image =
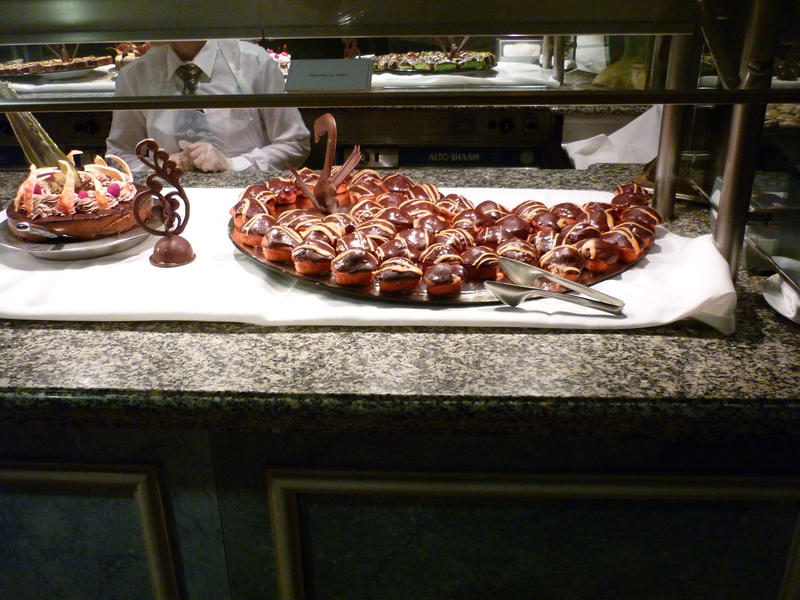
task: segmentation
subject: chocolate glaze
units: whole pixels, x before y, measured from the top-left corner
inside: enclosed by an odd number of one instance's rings
[[[297,261],[324,262],[331,261],[336,254],[334,248],[326,242],[319,240],[311,240],[303,242],[293,249],[292,254],[292,260]]]
[[[420,251],[406,240],[402,238],[396,238],[385,242],[378,247],[375,252],[377,258],[381,261],[392,258],[399,257],[404,257],[416,262],[420,259]]]
[[[414,219],[414,228],[425,230],[434,235],[446,229],[450,226],[449,222],[443,217],[439,215],[429,214],[425,214]]]
[[[497,220],[496,225],[500,226],[506,232],[518,238],[525,239],[530,231],[530,226],[527,220],[513,213]]]
[[[395,281],[403,281],[411,279],[421,279],[422,275],[422,270],[413,262],[405,258],[399,257],[389,259],[383,262],[375,274],[377,279],[388,282]]]
[[[503,217],[510,214],[509,210],[492,200],[486,200],[476,205],[475,209],[478,214],[487,218],[494,222]]]
[[[466,198],[458,194],[453,193],[445,196],[437,201],[437,205],[441,211],[450,216],[453,216],[465,210],[474,209],[474,204]]]
[[[547,269],[556,274],[568,277],[574,277],[579,275],[585,264],[585,259],[573,246],[567,245],[559,245],[540,257],[540,263],[541,267]]]
[[[396,192],[385,192],[376,196],[373,200],[384,208],[393,207],[398,207],[408,199]]]
[[[450,263],[440,263],[431,267],[424,272],[423,278],[423,282],[428,288],[433,287],[449,285],[462,282],[466,275],[462,265]]]
[[[525,241],[518,239],[515,239],[502,243],[496,250],[497,255],[533,265],[538,267],[539,262],[538,258],[539,254],[535,247],[531,244]]]
[[[395,173],[385,176],[382,181],[383,186],[387,191],[394,192],[404,192],[415,185],[413,181],[402,173]]]
[[[497,256],[493,249],[485,246],[473,246],[462,252],[461,257],[464,265],[474,267],[478,269],[493,267],[497,267],[499,263]]]
[[[268,248],[285,247],[294,248],[303,242],[301,235],[292,229],[282,225],[274,225],[265,231],[264,241],[262,245]]]
[[[377,248],[379,240],[366,234],[363,232],[356,231],[346,235],[338,240],[335,245],[337,252],[342,252],[350,248],[360,248],[373,251]]]
[[[495,248],[502,243],[515,238],[515,236],[510,233],[501,225],[496,224],[486,227],[479,231],[475,238],[475,242],[480,245]]]
[[[410,228],[413,224],[413,219],[405,210],[397,207],[386,207],[375,215],[375,219],[383,219],[388,221],[393,225],[397,231]]]
[[[420,256],[420,261],[427,265],[437,264],[443,262],[461,264],[462,260],[459,251],[448,244],[442,243],[434,243],[422,252]]]
[[[597,260],[611,264],[617,261],[619,254],[617,246],[610,242],[598,237],[581,240],[574,245],[577,251],[588,260],[594,261]]]
[[[516,206],[512,211],[515,214],[529,222],[533,215],[539,212],[548,210],[546,206],[543,202],[535,200],[527,200]]]
[[[451,228],[439,232],[434,238],[434,243],[444,243],[459,251],[462,251],[471,246],[475,245],[475,239],[470,232],[460,229],[455,229]]]
[[[406,239],[411,244],[415,246],[420,252],[427,248],[432,241],[432,237],[431,233],[423,229],[415,227],[397,232],[396,238],[401,239]]]
[[[561,234],[562,244],[574,244],[581,240],[598,237],[600,236],[601,231],[590,223],[586,221],[580,221],[562,229]]]
[[[332,268],[336,271],[343,273],[356,273],[371,272],[377,269],[378,262],[375,256],[370,252],[361,248],[350,248],[336,255],[331,264]]]
[[[620,213],[619,222],[632,222],[640,224],[651,229],[662,222],[661,216],[655,209],[648,205],[636,205],[628,208]]]

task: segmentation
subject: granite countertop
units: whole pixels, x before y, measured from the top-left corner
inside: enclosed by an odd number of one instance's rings
[[[0,422],[22,422],[150,424],[173,427],[222,427],[287,431],[291,430],[516,433],[535,435],[673,436],[796,438],[800,432],[800,326],[776,314],[759,295],[765,276],[740,272],[738,279],[737,331],[728,337],[699,322],[685,321],[666,326],[626,331],[592,331],[408,327],[259,327],[232,323],[0,321]],[[444,186],[610,189],[641,171],[637,165],[597,165],[585,171],[526,168],[490,169],[403,169],[411,178]],[[679,235],[694,236],[711,232],[707,206],[679,202],[668,228]],[[212,175],[186,174],[184,187],[241,187],[275,174],[240,173]],[[24,174],[20,172],[0,173],[2,197],[11,199]]]

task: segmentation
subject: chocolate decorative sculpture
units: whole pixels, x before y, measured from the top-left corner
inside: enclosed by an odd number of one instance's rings
[[[173,267],[187,264],[195,260],[195,254],[189,242],[180,236],[188,222],[190,210],[189,200],[179,182],[184,170],[169,158],[168,152],[160,148],[155,140],[147,138],[139,142],[136,147],[137,157],[146,165],[156,171],[147,177],[146,184],[148,188],[138,193],[134,201],[133,214],[140,227],[149,233],[163,237],[155,244],[153,253],[150,257],[151,264],[160,267]],[[160,201],[163,231],[155,229],[139,218],[139,206],[141,202],[151,201],[155,199]],[[176,188],[165,195],[160,194],[163,186],[159,178]],[[182,199],[184,206],[184,214],[182,218],[178,212]]]
[[[337,142],[337,131],[335,119],[330,113],[325,113],[316,119],[314,123],[315,142],[319,142],[323,135],[327,135],[324,168],[312,191],[291,166],[287,165],[295,180],[317,209],[326,214],[337,213],[340,209],[337,199],[337,188],[358,165],[361,159],[360,146],[355,146],[342,166],[332,174]]]

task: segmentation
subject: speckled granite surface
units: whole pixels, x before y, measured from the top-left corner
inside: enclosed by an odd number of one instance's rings
[[[800,327],[771,311],[759,293],[765,277],[742,272],[738,279],[737,333],[727,337],[695,321],[625,332],[459,328],[268,328],[224,323],[152,322],[134,323],[0,321],[0,419],[7,421],[143,424],[170,426],[295,430],[444,432],[512,432],[540,435],[721,436],[796,437],[800,431]],[[445,186],[611,189],[640,171],[636,165],[598,165],[586,172],[531,169],[403,169],[412,178]],[[709,232],[708,211],[704,206],[679,203],[669,229],[691,237]],[[254,173],[213,175],[189,174],[183,180],[187,186],[243,186],[260,179]],[[10,198],[21,180],[21,173],[0,173],[2,197]]]

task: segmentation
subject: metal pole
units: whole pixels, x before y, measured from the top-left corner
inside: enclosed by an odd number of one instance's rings
[[[553,36],[544,35],[543,37],[541,54],[540,61],[541,67],[547,69],[551,68],[552,61],[553,43]]]
[[[563,83],[564,78],[565,36],[560,35],[555,37],[553,57],[553,76],[559,83]]]
[[[677,188],[681,149],[681,138],[684,122],[692,107],[680,105],[668,105],[663,107],[658,154],[656,163],[654,187],[655,207],[665,219],[671,218],[674,211],[674,201]],[[692,66],[695,46],[692,35],[671,36],[666,86],[670,89],[688,88],[693,85],[690,80],[695,70]]]
[[[718,249],[728,262],[732,278],[736,279],[748,215],[758,149],[766,106],[762,104],[735,104],[732,113],[727,154],[724,166],[717,216],[713,238]],[[743,54],[741,88],[748,89],[769,87],[771,77],[772,43],[777,23],[777,3],[771,0],[755,0],[748,23]]]

